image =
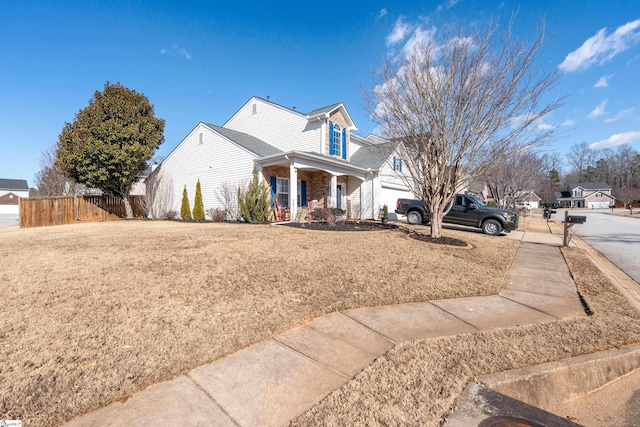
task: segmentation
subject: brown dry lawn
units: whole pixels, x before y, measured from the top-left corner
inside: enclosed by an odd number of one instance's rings
[[[3,310],[0,319],[0,344],[4,350],[0,367],[0,418],[20,419],[28,426],[52,425],[123,398],[158,381],[165,380],[267,338],[325,313],[350,308],[497,293],[519,243],[503,236],[492,238],[477,233],[445,230],[445,235],[470,242],[472,250],[423,243],[396,231],[352,232],[320,232],[265,225],[123,221],[28,229],[0,229],[0,292]],[[433,343],[417,351],[410,346],[399,346],[362,375],[372,372],[386,363],[402,364],[402,360],[429,353]],[[329,398],[324,403],[335,414],[314,412],[310,424],[323,424],[322,417],[342,417],[345,411],[334,409]],[[567,344],[571,351],[560,352],[557,356],[582,350]]]

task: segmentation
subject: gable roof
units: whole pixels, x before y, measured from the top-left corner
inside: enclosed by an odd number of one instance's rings
[[[350,158],[350,163],[355,166],[366,169],[366,168],[377,169],[381,168],[397,147],[399,143],[395,142],[386,142],[359,148]]]
[[[328,106],[311,111],[306,114],[307,118],[311,118],[327,114],[329,114],[339,107],[342,103],[336,103]]]
[[[568,188],[573,189],[579,187],[580,187],[586,190],[607,190],[611,189],[611,186],[603,182],[590,182],[586,183],[571,183],[567,184]]]
[[[24,191],[28,191],[29,189],[28,185],[26,180],[18,179],[0,179],[0,190],[7,190]]]
[[[213,131],[218,133],[226,138],[260,157],[281,153],[282,151],[255,137],[244,133],[218,126],[206,123],[202,123]]]

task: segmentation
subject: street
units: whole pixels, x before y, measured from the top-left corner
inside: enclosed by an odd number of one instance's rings
[[[633,218],[611,214],[611,209],[569,210],[569,215],[584,215],[588,218],[584,224],[577,224],[572,227],[572,231],[638,283],[640,283],[640,218]],[[554,217],[560,224],[564,221],[565,209],[558,209]]]

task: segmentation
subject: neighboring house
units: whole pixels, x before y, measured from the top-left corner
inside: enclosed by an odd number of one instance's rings
[[[147,181],[163,182],[169,192],[170,208],[179,212],[183,189],[186,185],[190,203],[193,204],[197,179],[200,179],[205,210],[212,208],[224,208],[222,189],[244,187],[251,179],[254,165],[260,177],[268,183],[277,196],[278,207],[289,209],[291,218],[295,221],[298,213],[320,207],[332,207],[344,210],[348,219],[377,219],[379,210],[386,204],[392,212],[398,197],[413,197],[398,175],[403,173],[403,162],[395,153],[396,143],[391,143],[371,135],[365,138],[355,135],[356,127],[344,105],[340,102],[305,114],[257,97],[252,97],[222,126],[199,122],[149,177]]]
[[[19,198],[29,198],[29,188],[26,180],[12,179],[0,179],[0,214],[12,214],[19,215]]]
[[[529,206],[530,209],[538,209],[540,205],[541,198],[533,191],[525,191],[517,197],[517,203],[523,203]]]
[[[610,186],[603,182],[597,182],[593,183],[582,183],[568,184],[564,191],[554,193],[554,201],[558,203],[563,207],[588,208],[608,208],[615,204],[615,199],[612,195],[612,190]]]

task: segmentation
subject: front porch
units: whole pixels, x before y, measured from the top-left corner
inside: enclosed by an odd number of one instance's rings
[[[274,221],[290,221],[297,222],[309,220],[309,213],[319,208],[331,208],[343,210],[345,219],[364,219],[373,217],[372,209],[367,209],[365,183],[373,180],[373,173],[356,168],[345,162],[341,162],[308,153],[291,153],[258,159],[256,162],[259,175],[269,184],[276,199]]]

